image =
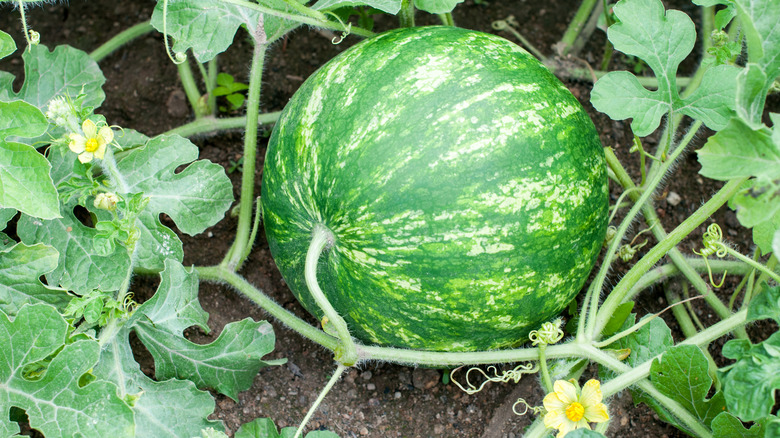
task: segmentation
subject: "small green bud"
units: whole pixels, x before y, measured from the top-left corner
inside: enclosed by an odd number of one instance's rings
[[[118,196],[113,193],[101,193],[103,192],[97,194],[93,204],[96,208],[110,211],[114,211],[119,200]]]

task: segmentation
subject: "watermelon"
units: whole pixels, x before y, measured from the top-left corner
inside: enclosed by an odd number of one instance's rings
[[[327,228],[332,242],[317,262],[318,283],[355,338],[370,344],[436,351],[470,351],[513,347],[525,341],[529,332],[559,313],[578,294],[594,264],[607,230],[608,197],[605,158],[595,128],[577,100],[539,61],[516,45],[497,36],[459,28],[434,26],[394,30],[361,42],[332,59],[306,80],[284,109],[271,135],[264,163],[262,193],[264,227],[272,256],[292,292],[307,310],[319,318],[323,315],[308,291],[304,278],[305,256],[316,226]]]

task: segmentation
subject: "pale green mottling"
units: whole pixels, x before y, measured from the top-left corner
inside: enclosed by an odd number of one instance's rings
[[[321,221],[332,230],[336,241],[319,262],[320,283],[357,338],[367,342],[437,350],[470,350],[517,345],[534,326],[558,312],[581,286],[600,247],[606,211],[606,184],[604,160],[592,126],[575,100],[536,60],[513,44],[498,37],[454,28],[416,28],[387,33],[352,48],[307,80],[282,114],[269,144],[263,183],[264,222],[272,253],[291,289],[311,312],[317,314],[300,274],[312,226]]]

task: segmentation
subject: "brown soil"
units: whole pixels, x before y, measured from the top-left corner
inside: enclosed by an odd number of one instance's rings
[[[511,413],[512,404],[520,396],[532,405],[540,405],[543,394],[534,376],[515,384],[491,384],[479,394],[467,395],[451,384],[442,384],[442,371],[371,362],[348,372],[325,400],[309,425],[311,429],[326,428],[344,437],[519,437],[532,420],[531,415],[520,417]],[[166,56],[161,36],[155,33],[139,38],[101,62],[106,78],[106,103],[98,110],[111,123],[154,135],[188,122],[191,118],[174,66]],[[277,336],[276,348],[269,358],[288,358],[287,365],[262,369],[249,390],[240,394],[238,403],[218,394],[213,418],[223,420],[229,434],[256,417],[271,417],[279,427],[297,425],[336,366],[329,352],[273,321]],[[154,1],[117,2],[72,0],[70,4],[42,5],[28,11],[29,24],[41,33],[43,43],[51,47],[66,43],[89,52],[115,34],[150,17]],[[301,28],[271,48],[266,63],[261,111],[279,111],[304,79],[320,65],[359,39],[350,36],[342,45],[332,45],[328,34]],[[479,3],[468,0],[455,11],[454,20],[460,26],[491,32],[491,22],[514,15],[521,24],[520,31],[545,53],[551,53],[580,2],[573,0],[559,0],[541,3],[524,0]],[[691,213],[720,186],[699,176],[695,154],[690,154],[675,171],[656,205],[668,231]],[[205,283],[200,288],[200,303],[210,315],[211,335],[192,330],[186,334],[198,343],[215,339],[226,323],[249,317],[259,320],[268,319],[267,314],[234,291],[221,285]],[[664,423],[646,405],[634,406],[628,391],[609,399],[612,422],[608,435],[618,437],[683,437],[682,433]],[[292,296],[274,265],[262,232],[240,274],[286,308],[314,323]],[[229,217],[197,237],[182,236],[185,248],[184,265],[211,265],[220,262],[234,236],[235,219]],[[626,123],[614,122],[588,105],[591,83],[567,81],[567,85],[590,112],[605,145],[613,146],[635,176],[638,172],[638,159],[627,152],[632,137]],[[194,139],[201,149],[201,156],[228,167],[242,156],[242,134],[238,132]],[[220,59],[220,69],[246,82],[251,47],[240,30],[233,46]],[[742,253],[752,249],[750,233],[740,227],[733,212],[723,209],[714,218]],[[636,308],[641,313],[657,312],[666,306],[662,291],[648,291],[639,296]],[[579,57],[594,65],[600,64],[605,37],[597,30]],[[17,12],[7,7],[0,8],[0,27],[16,36],[19,47],[23,47]],[[138,298],[150,297],[158,284],[155,277],[137,277],[132,287]],[[153,375],[152,357],[136,342],[137,357],[144,371]],[[21,76],[22,63],[17,54],[1,63],[0,67]],[[700,243],[701,231],[682,243],[681,249],[688,253]],[[777,328],[766,323],[751,328],[760,340]],[[716,321],[707,308],[695,301],[697,312],[705,324]],[[395,27],[394,17],[376,16],[377,29]],[[258,153],[258,180],[255,189],[258,194],[265,146]],[[664,315],[678,340],[681,336],[672,315]],[[691,3],[680,1],[678,8],[696,16]],[[665,199],[674,191],[683,201],[675,205]],[[417,18],[424,23],[436,23],[437,19],[420,13]],[[230,173],[238,197],[240,173]],[[612,278],[616,280],[628,265],[618,264]],[[725,285],[722,294],[727,297],[734,285]],[[778,110],[780,103],[776,97],[769,104]],[[512,34],[500,34],[514,41]]]

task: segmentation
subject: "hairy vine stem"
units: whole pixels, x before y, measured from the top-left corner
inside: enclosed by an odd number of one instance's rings
[[[597,274],[586,295],[577,332],[577,340],[592,340],[597,338],[606,321],[602,321],[601,328],[597,330],[597,315],[601,313],[598,308],[599,298],[609,269],[616,255],[619,246],[624,235],[644,204],[649,200],[655,190],[660,184],[666,172],[672,165],[691,141],[701,125],[702,121],[696,121],[690,131],[664,163],[656,174],[650,179],[636,203],[623,220],[618,229],[615,237],[609,246],[601,267]],[[615,294],[611,292],[610,297]],[[645,270],[649,269],[649,265]]]
[[[317,279],[317,271],[318,259],[333,238],[332,233],[324,225],[319,225],[314,228],[310,245],[306,255],[305,268],[305,281],[310,293],[324,314],[328,319],[328,323],[334,326],[341,343],[335,350],[336,360],[340,363],[349,366],[354,365],[358,360],[358,355],[356,347],[345,321],[333,307],[319,286]]]
[[[151,32],[155,30],[149,21],[144,21],[129,28],[121,32],[110,39],[93,51],[89,55],[94,61],[98,63],[108,56],[120,47],[128,43],[136,38]]]
[[[326,385],[320,393],[318,397],[310,408],[300,425],[297,429],[293,438],[297,438],[301,437],[306,425],[325,397],[343,374],[347,367],[343,365],[339,364]]]
[[[251,232],[254,197],[254,186],[256,165],[258,124],[260,105],[260,95],[264,62],[268,44],[264,34],[254,37],[255,44],[250,73],[249,87],[247,99],[246,123],[245,127],[241,189],[239,204],[239,213],[237,229],[233,244],[223,260],[222,264],[233,270],[239,269],[247,257],[252,246],[253,242],[249,240]],[[262,23],[259,27],[262,30]]]
[[[684,238],[709,217],[719,208],[729,200],[747,178],[740,178],[727,182],[717,193],[676,228],[663,240],[655,246],[630,269],[611,292],[598,311],[598,315],[594,322],[593,331],[589,331],[591,335],[600,333],[612,314],[623,301],[630,290],[649,269]]]
[[[690,261],[674,246],[667,254],[680,271],[718,315],[721,319],[727,317],[731,312],[709,288],[706,283],[691,266]],[[637,202],[639,198],[635,185],[611,149],[604,149],[609,167],[615,175],[618,181],[628,193],[633,202]],[[647,223],[656,224],[652,228],[652,232],[657,241],[660,242],[666,239],[667,235],[651,202],[647,202],[642,207],[642,212]],[[741,338],[747,338],[745,330],[738,330],[736,335]]]

